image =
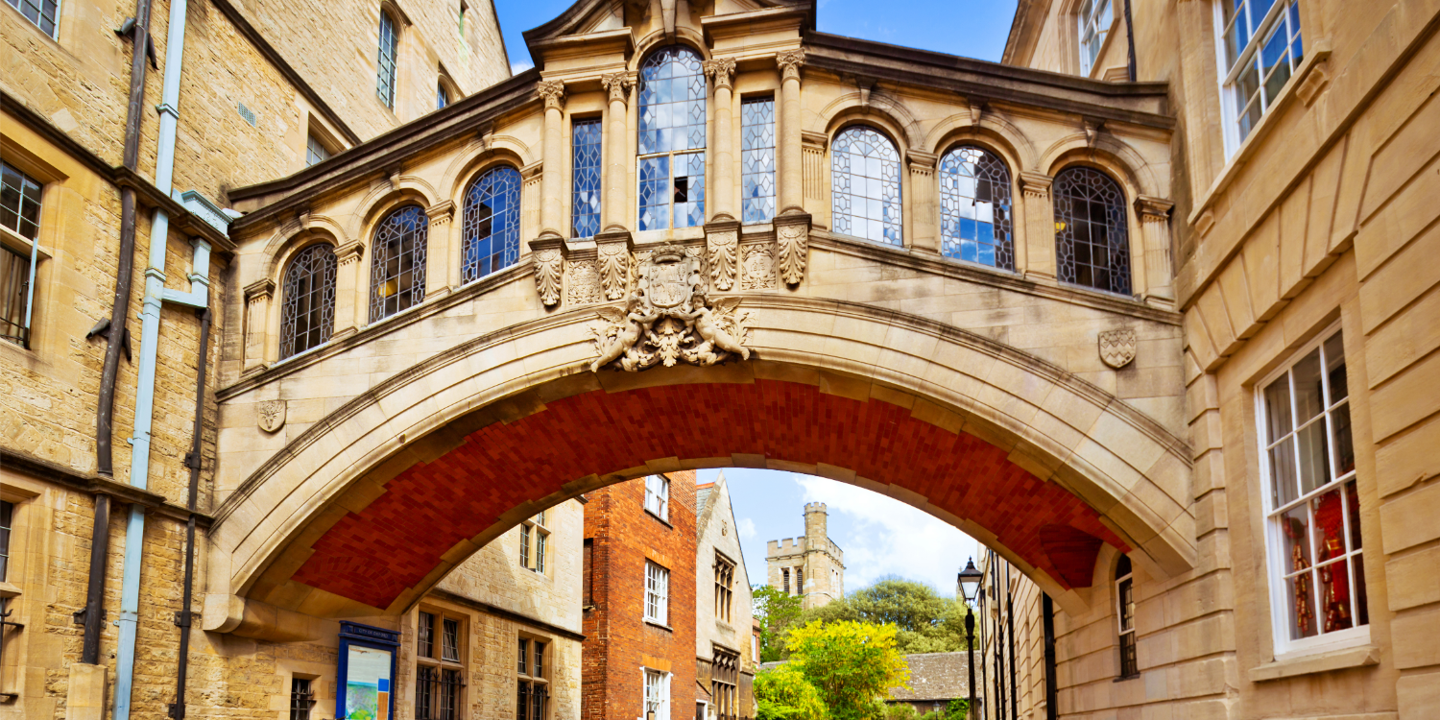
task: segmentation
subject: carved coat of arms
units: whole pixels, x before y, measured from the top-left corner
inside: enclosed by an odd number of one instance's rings
[[[1098,348],[1101,359],[1108,366],[1115,369],[1120,369],[1133,361],[1137,350],[1137,337],[1134,330],[1126,329],[1102,332],[1098,336]]]
[[[267,433],[275,433],[285,424],[287,404],[285,400],[273,400],[263,401],[258,404],[258,426]]]
[[[749,360],[752,352],[743,345],[748,338],[747,313],[737,313],[738,297],[711,301],[706,297],[699,259],[688,255],[681,248],[663,247],[639,264],[637,286],[629,295],[624,309],[613,307],[596,308],[602,323],[592,328],[598,356],[590,365],[593,372],[609,365],[634,373],[660,364],[670,368],[681,361],[700,366],[709,366],[736,357]]]

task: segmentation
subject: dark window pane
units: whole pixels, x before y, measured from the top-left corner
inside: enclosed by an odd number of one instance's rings
[[[1129,246],[1125,198],[1118,184],[1103,173],[1088,167],[1071,167],[1058,174],[1053,184],[1058,270],[1059,277],[1064,282],[1125,295],[1130,295]]]
[[[376,322],[422,302],[425,294],[426,257],[429,219],[420,206],[407,206],[388,215],[378,226],[372,250],[370,322]]]
[[[280,358],[286,358],[328,342],[333,331],[334,321],[337,268],[337,260],[332,247],[327,244],[316,244],[302,250],[294,256],[286,273],[282,293]]]

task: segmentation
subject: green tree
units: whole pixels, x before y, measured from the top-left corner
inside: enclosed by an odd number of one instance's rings
[[[944,720],[965,720],[968,716],[969,701],[968,698],[957,698],[950,701],[944,715]]]
[[[851,621],[838,621],[831,623],[812,622],[789,629],[787,645],[792,661],[817,689],[829,708],[830,717],[836,720],[879,720],[885,713],[883,699],[895,687],[908,687],[909,669],[895,642],[896,630],[895,626]]]
[[[759,662],[772,662],[786,659],[789,655],[785,648],[785,635],[788,630],[802,614],[802,597],[785,593],[769,585],[756,587],[753,591],[753,616],[761,623]]]
[[[826,720],[828,713],[827,708],[818,691],[806,678],[799,668],[789,664],[785,664],[773,669],[760,671],[755,677],[753,688],[758,707],[757,720]]]
[[[824,606],[804,611],[797,623],[852,621],[894,625],[897,629],[896,644],[902,654],[961,651],[966,648],[964,629],[965,605],[960,602],[942,597],[931,587],[923,583],[895,578],[887,578]]]

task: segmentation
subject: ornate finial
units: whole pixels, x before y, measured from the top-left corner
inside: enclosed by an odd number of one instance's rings
[[[800,69],[805,63],[805,53],[803,49],[796,49],[781,52],[777,54],[777,64],[782,72],[782,82],[792,78],[800,80]]]
[[[732,57],[710,59],[704,63],[704,72],[713,78],[716,89],[732,89],[732,82],[736,67],[736,60]]]
[[[629,88],[635,83],[635,77],[633,73],[625,72],[619,72],[603,75],[601,81],[603,86],[609,90],[609,102],[627,102]]]
[[[536,86],[536,92],[538,96],[544,99],[546,110],[553,109],[563,109],[563,101],[565,93],[565,86],[563,81],[555,80],[538,82]]]

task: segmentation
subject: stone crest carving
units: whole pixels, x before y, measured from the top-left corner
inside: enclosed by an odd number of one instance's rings
[[[1125,329],[1101,332],[1098,338],[1099,353],[1102,360],[1109,368],[1120,369],[1133,361],[1137,350],[1137,337],[1134,330]]]
[[[666,246],[656,250],[639,262],[637,287],[628,297],[625,308],[606,307],[596,310],[601,322],[592,328],[598,357],[590,364],[593,372],[609,365],[631,373],[659,365],[671,367],[681,361],[700,366],[710,366],[733,358],[750,359],[751,351],[743,345],[748,338],[748,314],[738,312],[739,298],[727,298],[711,302],[705,295],[700,261],[679,248]]]
[[[742,289],[747,290],[767,290],[773,288],[774,260],[772,248],[768,245],[752,245],[745,248],[742,269]]]
[[[274,433],[282,428],[286,420],[287,402],[282,399],[261,401],[257,406],[258,416],[258,426],[267,433]]]
[[[738,234],[735,230],[706,233],[709,247],[709,269],[713,287],[722,291],[728,291],[733,287],[737,269]]]
[[[781,278],[786,285],[797,285],[804,279],[808,248],[808,229],[802,224],[781,225],[777,230],[777,241],[779,252],[779,268]]]
[[[533,254],[534,258],[536,287],[544,306],[551,307],[559,303],[561,288],[562,258],[559,248],[548,248],[537,250]]]
[[[607,243],[598,246],[599,269],[600,281],[604,289],[604,295],[606,300],[617,300],[624,296],[629,283],[630,255],[625,243]]]
[[[600,301],[600,279],[595,260],[569,261],[567,270],[568,280],[568,302],[573,305],[594,303]]]

